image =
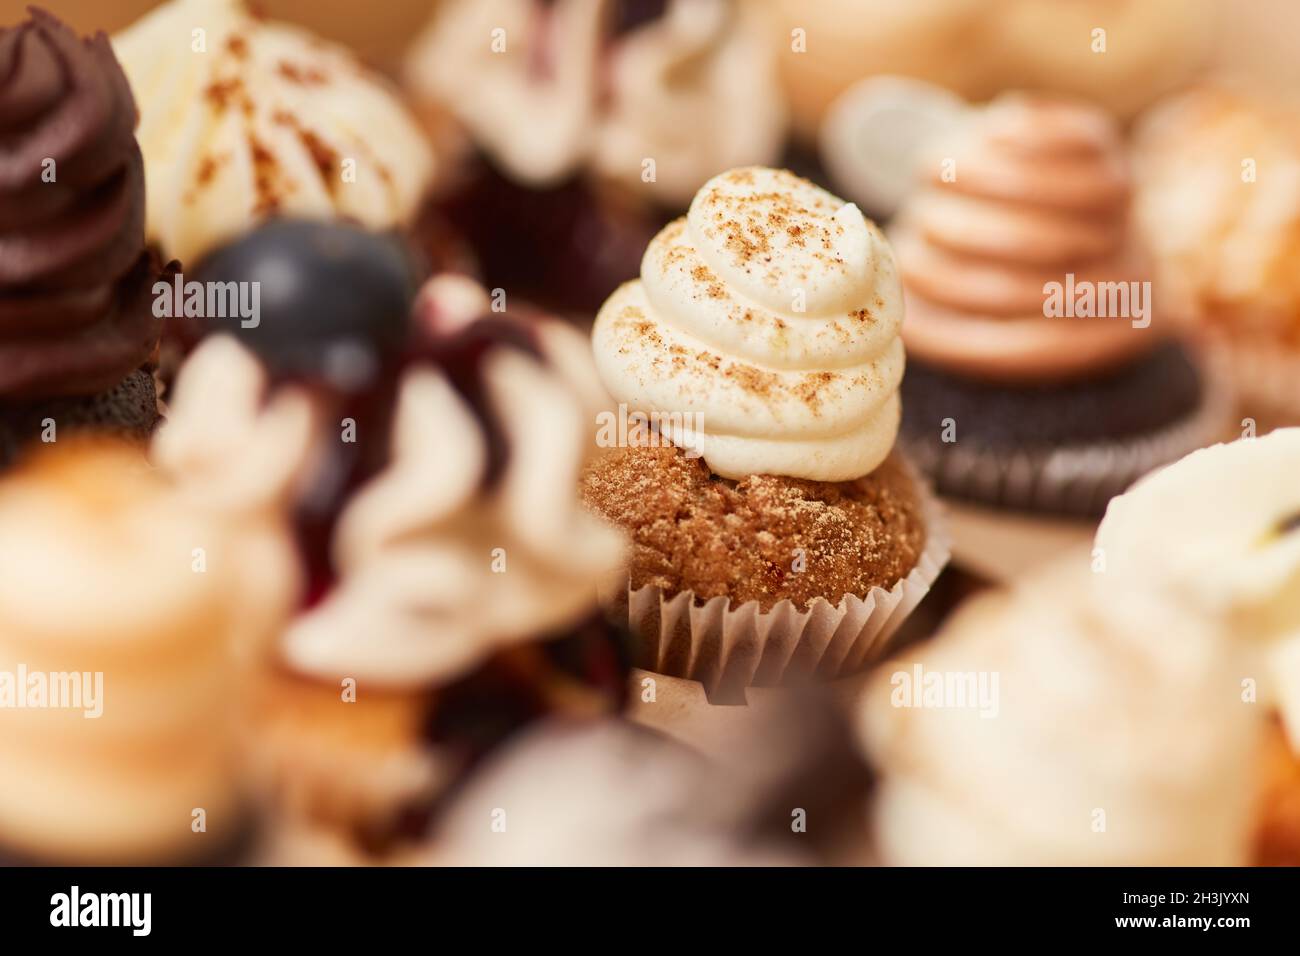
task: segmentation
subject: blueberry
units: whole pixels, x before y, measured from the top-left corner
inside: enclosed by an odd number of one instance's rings
[[[255,324],[235,316],[205,318],[205,332],[231,332],[262,358],[274,377],[323,381],[348,393],[367,386],[405,347],[410,329],[410,311],[419,276],[407,248],[399,237],[340,223],[282,219],[269,222],[201,260],[192,278],[203,283],[256,283],[258,313]],[[252,286],[242,286],[242,294],[249,297]]]

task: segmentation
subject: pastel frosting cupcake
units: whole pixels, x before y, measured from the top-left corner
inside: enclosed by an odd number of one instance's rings
[[[641,278],[617,289],[598,314],[591,337],[601,378],[619,405],[617,415],[641,424],[610,443],[620,446],[589,469],[583,481],[587,503],[632,533],[630,614],[647,647],[646,667],[702,680],[711,694],[735,695],[749,684],[854,669],[887,636],[924,591],[945,557],[927,497],[904,463],[890,455],[899,420],[898,389],[904,366],[901,292],[889,245],[858,209],[786,171],[749,167],[720,174],[702,186],[686,216],[667,225],[645,252]]]
[[[341,46],[323,41],[298,27],[253,16],[241,0],[170,0],[116,36],[112,42],[141,103],[140,140],[149,184],[146,235],[167,256],[191,263],[273,215],[350,220],[377,231],[410,225],[433,179],[433,156],[422,132],[393,91]]]
[[[1005,94],[926,147],[916,190],[905,202],[889,234],[896,245],[910,317],[904,337],[914,360],[904,387],[903,442],[943,493],[1021,510],[1099,514],[1108,499],[1147,471],[1222,436],[1230,411],[1223,390],[1176,339],[1130,223],[1131,174],[1114,119],[1091,105],[1042,95]]]

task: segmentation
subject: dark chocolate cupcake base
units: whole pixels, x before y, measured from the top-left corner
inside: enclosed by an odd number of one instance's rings
[[[1005,386],[956,376],[911,359],[902,386],[904,414],[899,442],[942,495],[1010,508],[1056,514],[1100,516],[1111,499],[1149,471],[1223,438],[1232,407],[1222,388],[1206,376],[1184,346],[1170,341],[1129,365],[1098,378],[1050,386]]]
[[[139,368],[111,390],[93,396],[78,398],[64,398],[17,404],[0,404],[0,468],[6,467],[31,443],[61,439],[67,435],[91,432],[142,441],[147,440],[161,419],[152,371]]]

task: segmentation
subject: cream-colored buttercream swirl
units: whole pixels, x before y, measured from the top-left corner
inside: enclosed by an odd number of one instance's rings
[[[459,0],[445,4],[413,47],[407,63],[407,80],[417,96],[442,104],[467,128],[479,146],[511,176],[533,186],[550,185],[586,167],[670,204],[685,204],[708,175],[737,164],[773,161],[781,147],[786,118],[773,58],[750,10],[731,0],[670,0],[664,15],[612,37],[615,4],[609,0],[560,0],[548,5],[525,0]],[[647,176],[646,160],[654,161],[653,176]]]
[[[1280,709],[1293,748],[1300,753],[1300,481],[1300,428],[1290,428],[1193,452],[1182,460],[1148,476],[1111,501],[1095,542],[1106,556],[1109,573],[1166,595],[1167,600],[1232,620],[1232,635],[1248,640],[1264,658],[1257,680],[1260,699]]]
[[[165,255],[191,262],[271,215],[353,219],[375,230],[401,226],[414,217],[433,174],[433,155],[420,129],[393,92],[342,47],[322,41],[300,28],[253,17],[240,0],[171,0],[113,38],[114,49],[126,70],[141,111],[138,136],[145,158],[147,189],[147,237],[161,246]]]
[[[1249,659],[1224,630],[1225,623],[1109,574],[1093,574],[1085,554],[1026,580],[1016,593],[983,594],[962,607],[935,639],[879,669],[862,714],[865,738],[882,774],[873,813],[875,833],[886,863],[906,865],[1245,865],[1254,821],[1251,777],[1263,723],[1253,708],[1241,702],[1239,681]]]
[[[930,148],[921,169],[924,180],[891,229],[909,301],[908,349],[921,358],[963,373],[1004,380],[1055,378],[1117,363],[1156,344],[1156,336],[1133,311],[1137,303],[1124,290],[1129,315],[1075,319],[1048,314],[1049,285],[1081,287],[1097,283],[1127,283],[1144,278],[1128,228],[1129,175],[1117,127],[1103,111],[1076,102],[1011,93],[1000,98]]]
[[[687,216],[668,225],[651,243],[642,262],[641,278],[621,286],[602,307],[592,333],[600,377],[614,397],[636,411],[656,414],[663,431],[676,442],[697,448],[715,474],[738,479],[751,474],[774,474],[825,481],[847,481],[871,472],[891,451],[901,409],[897,392],[904,368],[901,291],[890,248],[880,231],[856,208],[787,171],[750,167],[715,176],[698,191]]]

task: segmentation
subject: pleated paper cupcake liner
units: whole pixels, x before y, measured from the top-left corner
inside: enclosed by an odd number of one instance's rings
[[[944,443],[900,434],[899,444],[942,494],[1001,507],[1052,514],[1100,516],[1111,498],[1127,489],[1136,479],[1197,449],[1222,441],[1236,432],[1233,393],[1223,373],[1206,368],[1204,399],[1191,415],[1159,431],[1120,440],[1046,448],[1003,449],[963,442]]]
[[[668,594],[656,586],[620,589],[611,602],[620,612],[625,604],[629,628],[642,642],[640,666],[657,673],[700,681],[711,703],[744,704],[746,687],[797,683],[811,679],[825,681],[856,672],[883,654],[898,628],[922,600],[949,559],[951,541],[940,506],[921,477],[909,465],[908,470],[920,490],[927,541],[913,570],[889,587],[874,587],[865,595],[846,594],[835,604],[819,597],[802,611],[787,599],[764,611],[755,600],[732,607],[730,597],[716,597],[698,602],[693,590]]]

